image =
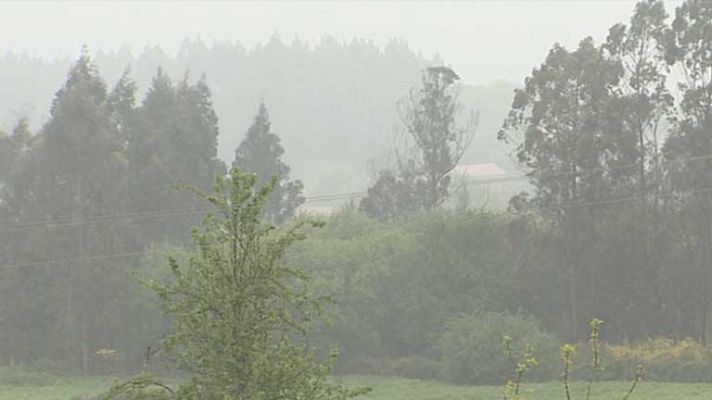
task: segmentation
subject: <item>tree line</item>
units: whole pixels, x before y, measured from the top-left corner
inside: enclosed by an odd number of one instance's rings
[[[712,220],[708,211],[712,121],[712,58],[709,53],[712,9],[708,1],[687,1],[677,8],[670,24],[662,1],[644,1],[637,4],[629,23],[612,26],[605,42],[597,46],[587,37],[572,51],[555,44],[540,67],[536,68],[518,91],[499,138],[517,143],[516,158],[534,186],[533,193],[516,197],[511,204],[517,215],[532,215],[537,223],[547,225],[554,239],[552,253],[567,287],[565,313],[570,338],[578,338],[592,315],[601,316],[619,328],[618,339],[634,339],[652,335],[696,337],[708,344],[712,340],[710,258]]]
[[[72,368],[90,369],[97,349],[120,349],[134,358],[141,354],[135,341],[146,337],[134,331],[154,321],[142,321],[142,307],[128,273],[151,243],[184,244],[190,237],[188,227],[198,222],[205,211],[190,194],[174,190],[177,183],[208,191],[216,175],[224,175],[227,167],[217,157],[218,127],[209,89],[203,77],[192,83],[188,76],[174,84],[160,67],[140,105],[137,101],[137,89],[128,69],[110,91],[84,49],[52,102],[49,119],[38,133],[30,132],[26,120],[21,120],[10,134],[0,136],[0,230],[2,255],[0,357],[11,364],[24,360],[55,359]],[[289,179],[289,169],[281,159],[284,150],[277,135],[272,132],[266,107],[261,104],[254,122],[236,152],[234,166],[257,174],[262,185],[276,175],[279,179],[264,211],[275,224],[289,218],[303,201],[301,181]]]
[[[598,45],[588,36],[573,51],[555,43],[544,60],[515,92],[511,109],[497,137],[516,147],[512,155],[533,188],[512,198],[507,216],[516,227],[516,258],[521,270],[539,267],[556,273],[530,294],[543,298],[563,282],[558,305],[545,305],[534,311],[564,338],[580,340],[592,315],[610,321],[610,340],[633,340],[653,335],[696,338],[707,344],[712,340],[712,231],[710,167],[712,163],[712,59],[709,50],[712,45],[712,7],[705,1],[686,1],[669,17],[662,1],[639,1],[629,22],[612,26],[605,41]],[[422,150],[414,173],[400,167],[400,178],[384,173],[361,205],[364,210],[383,217],[400,216],[404,218],[415,209],[432,209],[432,203],[421,208],[407,193],[425,194],[442,182],[442,197],[448,196],[447,180],[440,182],[428,170],[433,154],[458,155],[456,148],[438,152],[436,146]],[[448,129],[427,127],[437,117],[424,122],[412,117],[406,124],[408,132],[423,131],[438,131],[447,137]],[[382,199],[379,204],[391,207],[373,207],[373,199]],[[428,115],[427,107],[421,103],[423,115]],[[451,167],[445,167],[441,176],[446,176]],[[532,298],[529,307],[539,302]],[[415,121],[416,129],[407,124]]]

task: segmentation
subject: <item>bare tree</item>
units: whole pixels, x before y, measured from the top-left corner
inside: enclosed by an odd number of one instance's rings
[[[414,143],[414,161],[426,187],[424,206],[428,211],[441,205],[448,196],[448,187],[451,180],[450,173],[458,163],[471,143],[477,126],[478,114],[471,111],[464,122],[458,122],[462,107],[459,101],[460,88],[459,77],[450,67],[428,67],[422,74],[421,86],[412,89],[407,100],[399,105],[401,119],[406,129],[406,138]]]

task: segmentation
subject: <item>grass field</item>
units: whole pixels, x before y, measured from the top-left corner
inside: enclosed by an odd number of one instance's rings
[[[343,379],[347,383],[358,385],[367,385],[373,387],[373,392],[365,398],[372,400],[498,400],[502,398],[502,387],[490,386],[457,386],[434,382],[395,378],[368,377],[352,376]],[[712,399],[712,384],[692,384],[670,383],[642,382],[636,391],[631,395],[630,400],[707,400]],[[522,387],[521,400],[565,400],[565,396],[562,386],[558,381],[548,383],[526,384]],[[628,388],[630,383],[624,382],[603,382],[595,386],[591,398],[593,400],[620,400]],[[585,384],[574,382],[572,397],[576,399],[583,399]]]
[[[345,383],[353,385],[365,385],[373,388],[373,392],[363,400],[495,400],[501,399],[502,388],[490,386],[456,386],[434,382],[397,378],[389,378],[365,376],[347,376],[340,379]],[[111,382],[110,378],[95,377],[79,378],[45,378],[40,382],[29,379],[25,380],[8,381],[0,376],[0,400],[72,400],[87,399],[107,388]],[[643,382],[629,400],[707,400],[712,399],[712,384],[688,384]],[[522,400],[565,400],[560,382],[539,384],[526,384],[522,391]],[[595,387],[591,400],[620,400],[628,387],[627,382],[604,382]],[[584,384],[574,384],[574,399],[583,399]]]

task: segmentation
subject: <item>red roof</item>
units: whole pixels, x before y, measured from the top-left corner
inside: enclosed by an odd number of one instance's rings
[[[494,163],[484,163],[482,164],[472,164],[458,165],[453,169],[452,173],[458,175],[463,175],[473,177],[482,177],[503,176],[508,174],[504,170]]]

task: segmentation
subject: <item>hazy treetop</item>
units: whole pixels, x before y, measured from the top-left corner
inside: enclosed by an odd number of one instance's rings
[[[363,2],[359,1],[296,3],[276,2],[253,3],[233,2],[98,2],[4,2],[0,22],[0,37],[12,38],[12,43],[5,43],[1,50],[18,52],[46,58],[73,57],[83,43],[94,49],[118,50],[125,45],[135,52],[141,52],[145,46],[159,45],[171,54],[178,50],[182,38],[200,38],[208,43],[225,40],[239,41],[248,48],[267,41],[275,32],[288,42],[296,37],[312,45],[328,34],[342,42],[364,37],[381,46],[392,38],[404,39],[427,58],[439,53],[447,63],[456,67],[464,82],[471,84],[482,84],[497,80],[519,82],[538,63],[555,41],[572,48],[585,36],[592,35],[598,43],[604,38],[610,25],[628,19],[636,0],[583,1],[579,0],[519,1],[482,1],[441,3],[429,2]],[[666,1],[667,10],[672,10],[679,4],[679,0]]]

